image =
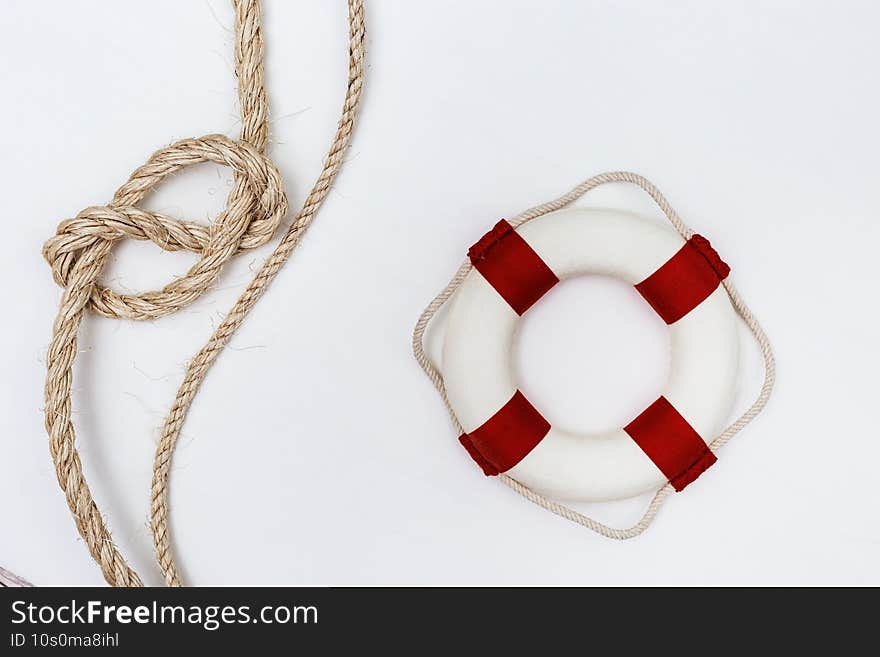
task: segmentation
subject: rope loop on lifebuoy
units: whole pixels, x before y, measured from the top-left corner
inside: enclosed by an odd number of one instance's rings
[[[447,285],[429,304],[417,321],[413,335],[413,350],[416,360],[439,392],[455,427],[462,436],[462,443],[487,475],[497,474],[501,481],[530,501],[552,512],[609,538],[626,539],[639,535],[650,525],[663,502],[673,490],[682,488],[714,460],[714,454],[758,415],[767,403],[775,381],[775,362],[768,338],[728,276],[729,269],[705,239],[695,234],[681,219],[660,191],[646,178],[632,172],[608,172],[590,178],[559,198],[529,209],[498,225],[471,248],[468,260],[464,262]],[[425,353],[424,334],[432,318],[464,283],[473,268],[486,266],[480,259],[501,240],[510,228],[514,229],[536,218],[564,208],[600,185],[622,182],[637,186],[651,197],[678,233],[695,252],[685,256],[704,259],[716,278],[714,285],[722,284],[735,311],[745,322],[760,347],[764,362],[765,378],[757,397],[748,409],[702,448],[710,450],[700,460],[701,466],[687,476],[676,477],[658,489],[641,518],[629,528],[611,527],[572,509],[535,491],[503,471],[508,462],[499,468],[477,449],[463,427],[449,399],[443,377],[437,366]],[[484,274],[519,315],[553,283],[547,276],[532,276],[528,285],[510,285],[515,292],[509,293],[490,271]],[[686,300],[680,309],[673,304],[668,307],[652,304],[670,325],[692,306],[692,300]],[[523,267],[509,269],[508,275],[522,275]],[[650,303],[650,290],[640,290]],[[507,248],[512,249],[517,241],[513,240]],[[538,286],[535,281],[541,282],[545,277],[548,281]],[[544,431],[543,425],[536,435]]]

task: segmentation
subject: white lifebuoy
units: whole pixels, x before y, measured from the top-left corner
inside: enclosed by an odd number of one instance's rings
[[[705,445],[725,426],[734,397],[739,357],[739,344],[735,312],[721,283],[725,271],[706,292],[682,317],[667,318],[671,334],[671,369],[669,381],[658,402],[666,400],[624,428],[600,435],[576,435],[548,426],[537,442],[522,449],[526,452],[513,466],[500,470],[535,491],[560,499],[591,501],[620,499],[658,488],[677,476],[649,455],[653,422],[684,422],[702,441],[703,451],[689,452],[706,461],[689,474],[682,466],[681,481],[685,486],[715,459]],[[448,400],[467,436],[475,435],[495,417],[501,431],[516,434],[512,423],[531,407],[518,392],[511,361],[511,352],[520,314],[477,267],[471,271],[455,294],[446,323],[441,370]],[[515,232],[559,281],[582,273],[613,276],[637,287],[662,271],[667,280],[676,274],[677,255],[689,250],[690,242],[659,222],[614,209],[565,209],[545,214],[517,228]],[[712,275],[708,243],[695,245],[709,264],[701,265]],[[507,407],[512,414],[498,420],[499,412]],[[486,458],[467,447],[478,463]],[[638,443],[633,434],[644,433],[648,437]],[[674,453],[668,458],[677,459],[690,457]]]

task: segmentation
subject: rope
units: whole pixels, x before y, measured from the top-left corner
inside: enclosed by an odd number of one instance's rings
[[[32,584],[1,567],[0,568],[0,587],[16,588],[19,587],[31,587]]]
[[[242,126],[238,141],[219,134],[179,141],[158,151],[123,184],[106,206],[86,208],[74,218],[63,222],[42,250],[56,281],[64,289],[47,357],[45,422],[56,473],[79,532],[108,583],[115,586],[142,586],[142,581],[120,553],[93,498],[85,478],[76,446],[71,404],[72,367],[77,350],[77,335],[86,309],[107,317],[143,320],[171,314],[193,302],[213,285],[225,264],[237,253],[268,243],[289,209],[280,173],[266,155],[268,140],[268,101],[264,83],[261,14],[258,0],[235,0],[235,62]],[[339,170],[351,136],[361,96],[364,71],[364,0],[348,0],[350,57],[347,91],[338,127],[322,170],[302,207],[277,246],[203,348],[192,358],[164,425],[155,456],[151,494],[150,521],[157,558],[167,585],[182,585],[172,552],[168,520],[168,488],[172,455],[188,411],[211,365],[296,247],[328,193]],[[234,183],[225,208],[209,228],[142,209],[136,205],[167,176],[193,164],[207,161],[228,166],[234,171]],[[199,261],[183,276],[157,291],[126,296],[103,287],[98,283],[114,243],[127,238],[151,241],[164,250],[187,250],[199,254]]]
[[[679,234],[687,241],[694,233],[681,219],[658,189],[644,177],[630,172],[609,172],[592,177],[557,199],[531,208],[515,216],[509,222],[514,228],[545,214],[564,208],[595,188],[605,184],[623,182],[637,186],[652,198]],[[631,527],[619,529],[609,526],[539,494],[503,472],[498,477],[503,483],[531,502],[553,513],[609,538],[621,540],[638,536],[650,525],[665,500],[673,490],[669,482],[657,491],[641,518]],[[770,343],[765,333],[728,277],[723,284],[737,313],[741,316],[759,345],[764,359],[765,377],[758,396],[751,406],[707,446],[715,453],[756,417],[766,405],[775,381],[775,362]],[[439,392],[454,425],[460,434],[465,432],[449,402],[442,377],[436,365],[427,355],[424,348],[424,334],[432,318],[462,284],[472,268],[470,261],[465,261],[447,285],[429,304],[416,323],[413,336],[413,350],[416,360]]]

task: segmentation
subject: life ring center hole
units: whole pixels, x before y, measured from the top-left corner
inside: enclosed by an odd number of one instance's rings
[[[670,337],[668,328],[633,287],[613,278],[601,276],[581,276],[563,280],[522,316],[515,341],[513,366],[518,386],[532,403],[554,427],[578,434],[595,434],[620,428],[628,423],[661,394],[669,377],[670,363]]]

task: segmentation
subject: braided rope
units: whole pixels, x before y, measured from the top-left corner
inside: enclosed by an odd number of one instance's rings
[[[56,281],[64,289],[47,356],[46,402],[45,419],[56,474],[78,529],[108,583],[117,586],[142,586],[142,581],[118,550],[85,481],[71,421],[72,368],[77,350],[77,334],[87,308],[107,317],[140,320],[157,318],[174,312],[193,302],[214,284],[223,267],[236,253],[268,243],[287,212],[288,205],[278,168],[265,156],[268,142],[268,101],[263,78],[263,43],[260,6],[258,0],[233,0],[235,15],[235,66],[241,115],[241,129],[238,141],[219,134],[181,140],[154,153],[117,191],[109,204],[85,209],[74,218],[63,222],[42,250]],[[278,245],[208,341],[189,364],[163,429],[154,462],[150,517],[154,543],[163,576],[169,585],[180,586],[181,580],[172,555],[168,525],[168,486],[172,456],[184,419],[210,367],[291,254],[328,193],[350,140],[363,86],[365,34],[363,0],[348,0],[350,60],[347,91],[338,127],[321,172],[303,206]],[[210,227],[143,210],[136,205],[167,176],[187,166],[207,160],[228,166],[234,171],[234,183],[225,208]],[[199,261],[183,276],[157,291],[132,295],[120,294],[98,284],[113,245],[126,238],[151,241],[164,250],[187,250],[199,254]]]
[[[681,219],[660,191],[649,181],[640,175],[628,172],[608,172],[590,178],[555,200],[533,207],[517,215],[508,221],[514,228],[545,214],[564,208],[595,188],[605,184],[623,182],[637,186],[652,198],[679,234],[687,241],[694,233]],[[620,540],[635,537],[646,530],[673,489],[669,482],[656,492],[643,515],[634,525],[623,529],[611,527],[544,496],[532,490],[515,479],[503,473],[498,476],[503,483],[534,504],[606,537]],[[770,343],[765,333],[728,277],[723,284],[737,313],[741,316],[759,345],[764,360],[765,378],[757,398],[745,412],[709,443],[709,448],[715,453],[756,417],[766,405],[775,381],[775,362]],[[427,355],[424,348],[424,334],[432,318],[461,285],[473,267],[470,261],[465,261],[447,285],[429,304],[417,321],[413,335],[413,352],[417,361],[440,394],[455,427],[460,434],[465,432],[449,402],[442,377],[436,365]]]

